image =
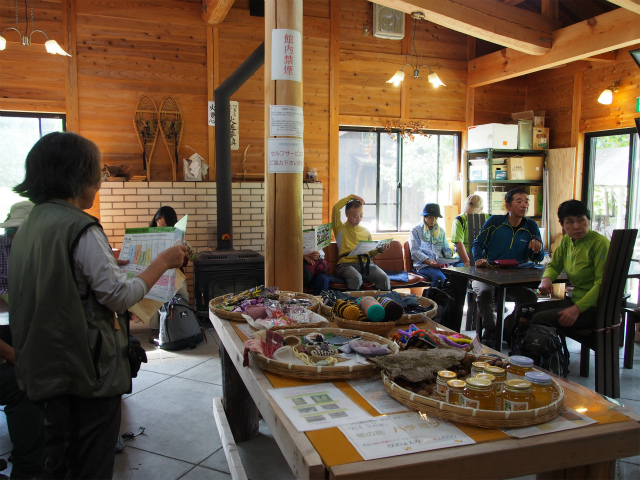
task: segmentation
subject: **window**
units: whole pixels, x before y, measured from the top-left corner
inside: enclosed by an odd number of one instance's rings
[[[587,134],[585,140],[585,153],[586,171],[583,187],[583,199],[591,211],[591,228],[610,239],[613,229],[640,228],[640,147],[635,128],[611,131]],[[630,303],[638,304],[638,279],[627,281],[627,293],[631,294]],[[632,259],[640,259],[640,237],[637,236]]]
[[[23,181],[25,172],[25,162],[26,156],[32,147],[42,136],[55,131],[64,131],[65,125],[65,119],[63,115],[55,115],[20,113],[13,113],[1,112],[0,117],[0,131],[4,132],[0,138],[0,183],[0,218],[3,222],[14,203],[26,200],[12,191],[13,187]]]
[[[433,132],[427,131],[414,135],[413,140],[402,137],[398,131],[387,132],[381,129],[365,129],[342,127],[340,131],[339,150],[339,198],[352,194],[360,195],[365,201],[363,226],[373,232],[408,231],[420,222],[423,206],[430,201],[442,205],[449,204],[449,183],[458,180],[458,160],[460,156],[460,132]]]

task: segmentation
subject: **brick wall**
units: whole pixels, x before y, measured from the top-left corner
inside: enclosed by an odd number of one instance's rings
[[[197,252],[212,250],[215,246],[215,233],[217,219],[216,206],[216,182],[108,182],[103,184],[100,190],[100,220],[112,246],[120,249],[125,228],[147,227],[158,208],[167,205],[175,209],[179,219],[187,213],[189,216],[186,239]],[[265,235],[264,228],[264,183],[232,183],[232,205],[234,244],[235,249],[249,249],[264,254]],[[323,183],[305,183],[303,190],[303,228],[309,228],[322,224]],[[190,264],[186,271],[190,292],[192,292],[192,268]]]

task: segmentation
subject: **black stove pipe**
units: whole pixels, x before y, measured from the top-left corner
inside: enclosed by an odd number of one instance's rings
[[[231,154],[230,123],[230,98],[265,62],[264,43],[262,43],[250,56],[215,89],[215,108],[216,160],[217,214],[217,250],[233,250],[232,201]]]

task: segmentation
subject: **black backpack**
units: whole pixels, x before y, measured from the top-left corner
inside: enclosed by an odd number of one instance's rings
[[[423,296],[432,300],[438,305],[438,312],[434,320],[447,328],[458,331],[461,325],[454,325],[455,310],[456,306],[455,297],[452,287],[446,282],[439,288],[435,287],[431,287],[423,290]]]
[[[566,378],[569,372],[569,366],[570,356],[565,344],[561,340],[555,328],[544,325],[534,324],[529,325],[521,323],[514,330],[512,341],[513,346],[508,355],[521,355],[531,358],[534,362],[534,364],[556,375]]]
[[[158,346],[163,349],[168,350],[178,350],[186,348],[194,349],[198,343],[203,341],[204,335],[195,312],[184,298],[180,294],[176,294],[170,301],[165,303],[159,310],[159,331]]]

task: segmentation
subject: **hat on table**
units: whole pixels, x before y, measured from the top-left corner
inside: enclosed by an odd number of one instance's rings
[[[433,217],[443,218],[440,212],[440,208],[438,204],[436,203],[427,203],[424,208],[422,214],[422,216],[435,216]]]
[[[34,204],[28,201],[23,201],[12,205],[9,213],[4,223],[0,223],[0,227],[2,228],[19,227],[27,217],[32,208],[33,208]]]
[[[468,213],[480,213],[483,208],[483,201],[482,197],[476,194],[472,194],[466,199],[464,211]]]

